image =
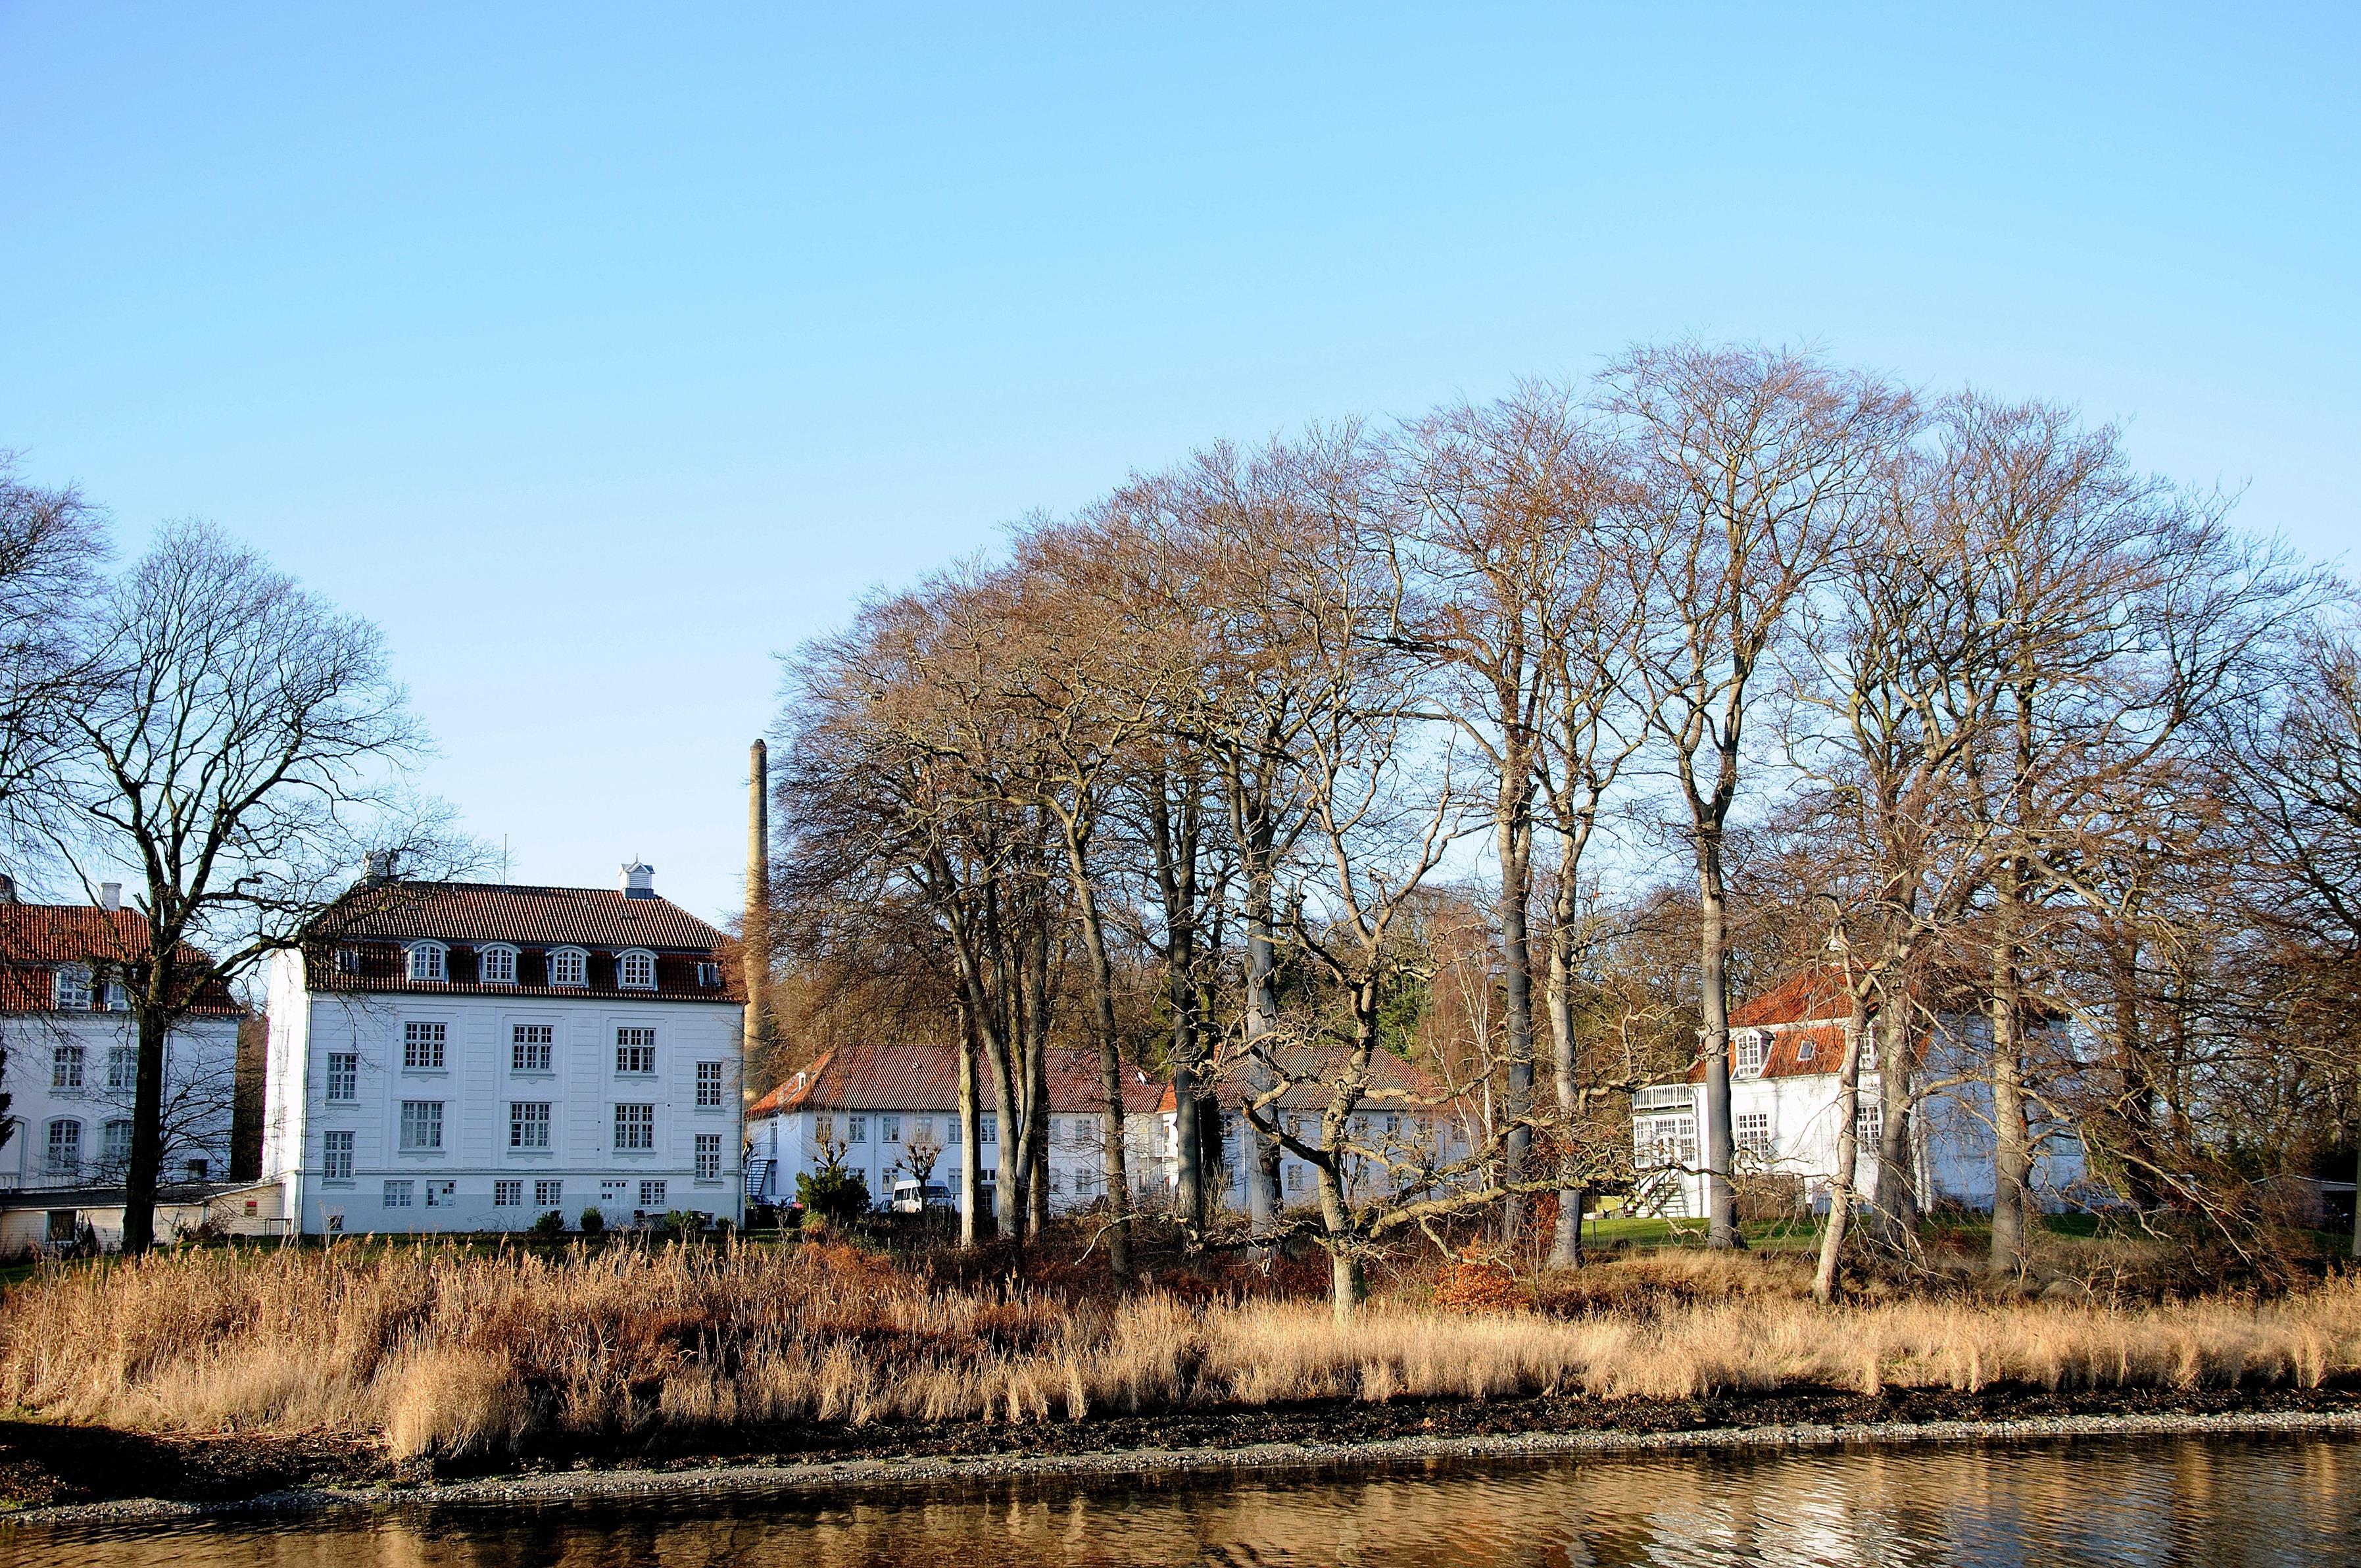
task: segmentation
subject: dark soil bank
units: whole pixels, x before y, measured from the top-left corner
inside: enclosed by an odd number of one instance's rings
[[[0,1420],[0,1505],[15,1510],[145,1497],[195,1504],[235,1502],[298,1488],[372,1488],[390,1497],[440,1481],[500,1474],[541,1477],[617,1469],[686,1471],[721,1464],[796,1467],[837,1463],[1241,1449],[1278,1443],[1333,1448],[1398,1439],[1444,1440],[1543,1433],[1605,1432],[1662,1434],[1768,1428],[1883,1426],[1949,1422],[2025,1422],[2074,1417],[2361,1414],[2361,1379],[2316,1389],[2058,1392],[1997,1386],[1976,1393],[1896,1389],[1876,1396],[1831,1390],[1657,1401],[1543,1398],[1487,1400],[1399,1400],[1384,1405],[1332,1402],[1252,1409],[1191,1411],[1014,1426],[981,1423],[809,1424],[742,1431],[703,1444],[544,1442],[524,1454],[487,1464],[392,1462],[372,1442],[322,1438],[157,1437],[105,1430]]]

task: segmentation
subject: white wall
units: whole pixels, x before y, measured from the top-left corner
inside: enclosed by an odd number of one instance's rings
[[[119,1048],[137,1049],[136,1027],[129,1013],[15,1014],[0,1017],[0,1043],[6,1049],[5,1083],[15,1131],[0,1152],[0,1187],[58,1186],[62,1179],[46,1170],[49,1124],[64,1118],[82,1124],[82,1183],[121,1182],[123,1172],[102,1168],[104,1124],[132,1116],[133,1091],[129,1084],[110,1085],[110,1052]],[[164,1082],[167,1143],[161,1170],[165,1181],[186,1180],[191,1158],[205,1161],[205,1179],[223,1180],[228,1177],[237,1018],[199,1017],[187,1020],[167,1036]],[[81,1051],[81,1088],[54,1087],[60,1047]]]
[[[522,1230],[553,1207],[573,1226],[585,1208],[598,1206],[610,1223],[629,1223],[636,1211],[695,1210],[738,1222],[743,1202],[740,1005],[730,1003],[407,992],[311,994],[300,985],[300,958],[287,954],[273,974],[273,1026],[265,1170],[286,1183],[288,1208],[306,1234],[318,1234],[339,1213],[344,1232]],[[442,1149],[412,1151],[400,1146],[403,1101],[443,1104]],[[655,1029],[655,1071],[647,1077],[616,1072],[616,1029],[623,1026]],[[643,1153],[614,1148],[616,1103],[654,1105],[654,1149]],[[522,1101],[552,1106],[548,1149],[511,1147],[511,1105]],[[442,1069],[405,1067],[405,1025],[439,1022],[446,1028]],[[553,1031],[551,1070],[518,1072],[512,1064],[515,1025],[547,1025]],[[357,1057],[356,1099],[327,1101],[329,1058],[342,1053]],[[354,1171],[347,1182],[324,1175],[328,1134],[351,1133]],[[719,1105],[697,1105],[696,1063],[721,1063]],[[697,1175],[697,1135],[719,1138],[719,1175]],[[522,1182],[521,1204],[496,1203],[496,1182]],[[411,1182],[408,1207],[388,1204],[387,1182]],[[450,1183],[446,1200],[430,1204],[429,1183]],[[543,1201],[544,1183],[558,1184],[554,1201]],[[642,1184],[662,1182],[661,1198]]]

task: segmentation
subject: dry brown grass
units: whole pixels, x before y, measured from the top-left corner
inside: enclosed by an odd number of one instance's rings
[[[774,1422],[1083,1420],[1094,1414],[1327,1399],[1565,1394],[1616,1400],[1795,1387],[1974,1389],[2010,1382],[2053,1389],[2316,1385],[2361,1369],[2361,1281],[2349,1277],[2277,1301],[2215,1300],[2150,1308],[1909,1301],[1823,1309],[1798,1299],[1777,1266],[1680,1256],[1590,1269],[1586,1311],[1438,1312],[1380,1303],[1340,1329],[1320,1301],[1195,1305],[1159,1290],[1110,1301],[938,1286],[845,1248],[476,1254],[434,1248],[165,1254],[134,1264],[50,1271],[9,1295],[0,1329],[0,1401],[54,1419],[163,1431],[330,1432],[379,1436],[396,1455],[510,1451],[537,1439],[688,1440]],[[1620,1294],[1646,1297],[1646,1312],[1612,1310]]]

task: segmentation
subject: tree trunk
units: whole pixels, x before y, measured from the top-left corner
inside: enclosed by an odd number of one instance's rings
[[[1910,1126],[1913,1112],[1908,1050],[1908,1020],[1904,998],[1889,989],[1878,1014],[1881,1119],[1876,1207],[1888,1244],[1900,1250],[1915,1240],[1920,1216]]]
[[[1529,773],[1526,779],[1503,778],[1498,821],[1501,878],[1498,907],[1502,939],[1507,1037],[1506,1111],[1511,1129],[1501,1151],[1504,1180],[1513,1188],[1523,1179],[1532,1142],[1530,1126],[1518,1124],[1531,1116],[1534,1071],[1529,916],[1532,835]],[[1513,1242],[1521,1231],[1523,1198],[1513,1190],[1503,1204],[1503,1238]]]
[[[1576,891],[1570,875],[1562,875],[1552,903],[1547,999],[1552,1034],[1554,1079],[1563,1141],[1559,1162],[1558,1217],[1547,1266],[1555,1269],[1578,1268],[1582,1264],[1582,1213],[1585,1199],[1581,1182],[1581,1158],[1572,1138],[1581,1108],[1576,1040],[1573,1007]]]
[[[1731,1176],[1734,1139],[1731,1113],[1726,959],[1727,913],[1719,835],[1708,831],[1700,837],[1698,859],[1701,904],[1701,1001],[1706,1074],[1705,1182],[1709,1248],[1727,1249],[1742,1246]]]
[[[2027,1186],[2031,1163],[2023,1085],[2023,1060],[2019,1037],[2021,987],[2015,953],[2018,899],[2016,868],[2013,862],[2004,865],[1995,914],[1997,929],[1993,957],[1991,1029],[1992,1113],[1994,1135],[1994,1190],[1988,1276],[1998,1280],[2021,1272],[2026,1253]]]
[[[1247,914],[1246,1036],[1249,1047],[1269,1035],[1277,1026],[1275,945],[1272,938],[1268,884],[1265,883],[1254,893]],[[1243,1135],[1247,1146],[1242,1151],[1253,1231],[1258,1235],[1269,1234],[1280,1213],[1279,1146],[1247,1116]],[[1257,1063],[1250,1063],[1247,1073],[1248,1094],[1257,1097],[1273,1085],[1268,1070]]]
[[[970,1249],[978,1243],[977,1208],[982,1182],[982,1164],[975,1044],[969,1011],[963,1001],[959,1008],[957,1110],[961,1144],[960,1245]]]
[[[1829,1190],[1829,1213],[1822,1239],[1814,1288],[1815,1298],[1824,1305],[1832,1300],[1853,1202],[1858,1157],[1859,1075],[1861,1048],[1870,1025],[1867,999],[1857,984],[1852,989],[1850,1007],[1839,1068],[1835,1114],[1838,1120],[1836,1159]]]
[[[1069,824],[1064,839],[1089,965],[1102,1090],[1105,1104],[1101,1160],[1110,1219],[1107,1235],[1110,1270],[1117,1279],[1127,1279],[1131,1273],[1130,1237],[1131,1196],[1127,1173],[1122,1060],[1113,996],[1112,969],[1083,841],[1073,825]]]
[[[162,1083],[167,1031],[161,1018],[171,977],[159,963],[148,981],[149,993],[137,1018],[137,1038],[132,1139],[126,1186],[121,1248],[124,1256],[137,1256],[150,1249],[155,1241],[154,1214],[162,1162]]]

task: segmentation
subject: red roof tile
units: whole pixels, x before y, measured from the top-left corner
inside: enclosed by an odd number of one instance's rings
[[[107,910],[93,905],[51,905],[0,902],[0,1012],[49,1011],[53,1004],[53,973],[60,965],[135,961],[146,948],[146,920],[134,909]],[[229,1016],[244,1011],[225,988],[215,982],[209,985],[194,1012]],[[182,942],[175,953],[179,963],[194,970],[211,961],[198,948]]]
[[[750,1119],[806,1109],[935,1111],[957,1106],[958,1055],[951,1046],[864,1044],[832,1051],[788,1078],[749,1109]],[[1052,1047],[1044,1053],[1050,1112],[1060,1113],[1103,1109],[1105,1102],[1096,1052]],[[1155,1109],[1165,1087],[1126,1066],[1124,1096],[1127,1113],[1143,1113]],[[982,1109],[994,1108],[989,1069],[979,1060],[978,1094]]]
[[[354,888],[313,922],[313,932],[324,939],[359,938],[430,938],[451,942],[502,942],[544,946],[574,944],[617,948],[637,948],[708,954],[728,941],[722,933],[661,897],[627,898],[619,890],[460,883],[395,882]]]

